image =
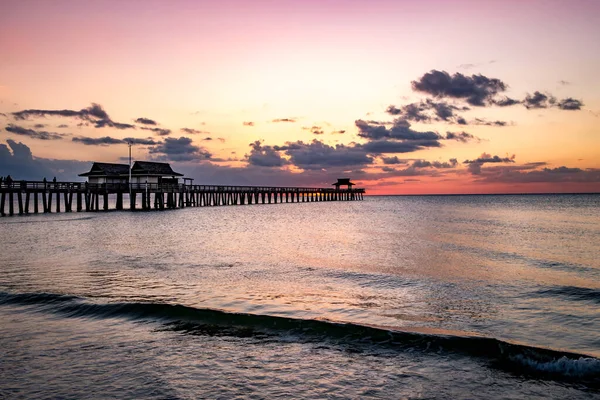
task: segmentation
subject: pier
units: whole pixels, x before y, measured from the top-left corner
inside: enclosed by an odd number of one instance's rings
[[[363,200],[365,190],[352,188],[349,184],[347,189],[342,189],[339,184],[334,188],[273,187],[259,186],[230,186],[200,185],[173,183],[100,183],[78,182],[16,181],[8,182],[4,181],[0,185],[0,216],[6,216],[57,212],[91,212],[115,210],[124,210],[124,204],[129,203],[129,210],[140,210],[147,211],[154,210],[177,209],[188,207],[232,206],[237,205],[292,203]]]

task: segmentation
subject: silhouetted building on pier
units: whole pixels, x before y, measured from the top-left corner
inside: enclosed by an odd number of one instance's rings
[[[127,184],[129,177],[129,165],[125,164],[118,164],[94,162],[89,172],[79,174],[80,177],[88,177],[88,184],[104,184],[108,183],[115,184]]]
[[[131,169],[131,184],[179,184],[179,177],[183,177],[183,174],[175,172],[168,163],[141,161],[135,161]],[[129,183],[129,165],[125,164],[115,164],[94,162],[89,172],[79,174],[80,177],[88,177],[88,184],[125,184]],[[189,181],[192,179],[185,179]]]

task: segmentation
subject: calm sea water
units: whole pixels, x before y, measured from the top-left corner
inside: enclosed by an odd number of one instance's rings
[[[0,218],[0,398],[146,398],[167,399],[232,398],[600,398],[600,195],[514,196],[369,197],[363,201],[196,208],[159,212],[73,213]]]

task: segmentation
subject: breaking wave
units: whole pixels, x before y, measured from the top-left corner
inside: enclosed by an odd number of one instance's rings
[[[161,324],[161,329],[196,335],[227,336],[235,337],[306,342],[328,343],[390,349],[401,351],[416,351],[442,353],[454,353],[486,359],[492,365],[512,372],[540,378],[573,381],[600,389],[600,359],[586,355],[516,344],[493,338],[467,335],[435,334],[404,331],[351,323],[342,323],[323,320],[289,318],[285,317],[226,312],[212,309],[198,308],[175,304],[143,302],[97,303],[81,297],[48,293],[14,293],[0,292],[0,305],[32,306],[35,311],[52,313],[71,318],[121,318],[133,320],[153,321]]]

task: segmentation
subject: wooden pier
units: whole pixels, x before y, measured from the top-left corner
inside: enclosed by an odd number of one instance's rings
[[[129,210],[159,210],[192,207],[263,204],[319,202],[326,201],[346,201],[363,200],[365,189],[317,188],[247,186],[227,186],[151,183],[111,183],[95,184],[83,182],[7,181],[0,183],[0,216],[58,212],[124,210],[124,199],[129,202]],[[136,201],[141,198],[141,207]]]

